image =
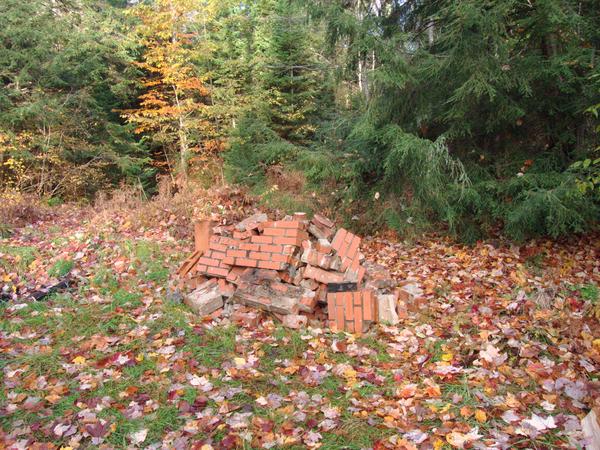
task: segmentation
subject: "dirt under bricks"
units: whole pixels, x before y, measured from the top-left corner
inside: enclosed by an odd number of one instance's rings
[[[187,291],[186,303],[200,315],[229,316],[235,321],[248,316],[255,326],[257,314],[271,315],[288,327],[297,328],[307,325],[327,326],[333,330],[354,333],[364,333],[372,323],[382,320],[387,321],[391,295],[397,304],[398,294],[393,281],[378,268],[374,272],[369,270],[360,251],[361,238],[342,227],[337,229],[331,220],[317,213],[309,220],[306,213],[296,213],[281,220],[270,220],[265,213],[257,213],[237,223],[215,226],[214,222],[202,221],[195,225],[195,250],[177,272],[182,288]],[[379,314],[379,302],[384,300],[386,305]]]

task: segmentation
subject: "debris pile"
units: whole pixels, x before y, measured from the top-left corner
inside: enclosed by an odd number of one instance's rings
[[[288,327],[299,328],[311,322],[325,322],[331,330],[363,333],[373,322],[382,321],[394,323],[397,319],[398,294],[395,284],[382,266],[364,265],[364,257],[360,250],[361,238],[343,228],[336,229],[332,221],[319,214],[308,220],[306,213],[296,213],[281,220],[271,221],[266,214],[257,213],[236,224],[218,225],[209,221],[201,221],[195,225],[195,250],[177,271],[182,286],[191,290],[184,301],[197,313],[203,316],[211,315],[215,318],[224,314],[229,315],[233,322],[250,325],[259,323],[260,315],[257,310],[270,313]]]

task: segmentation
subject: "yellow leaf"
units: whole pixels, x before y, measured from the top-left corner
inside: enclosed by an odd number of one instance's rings
[[[434,443],[434,450],[438,450],[442,448],[444,446],[444,442],[440,439],[438,437]]]
[[[246,364],[246,360],[245,359],[240,357],[235,357],[234,360],[235,365],[239,367],[244,365]]]
[[[445,353],[441,355],[441,360],[447,362],[451,361],[453,358],[453,354],[451,353]]]
[[[478,422],[483,423],[487,421],[487,416],[484,410],[478,409],[475,413],[475,417]]]
[[[85,358],[81,356],[77,356],[71,361],[75,364],[82,365],[86,363],[86,358]]]
[[[600,338],[596,339],[594,339],[592,344],[596,349],[600,351]]]
[[[143,361],[144,359],[144,355],[141,353],[139,353],[135,358],[136,361],[139,362]]]

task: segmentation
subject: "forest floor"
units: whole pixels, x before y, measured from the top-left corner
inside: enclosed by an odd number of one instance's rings
[[[0,282],[5,294],[32,291],[71,271],[73,287],[34,303],[21,295],[0,305],[0,448],[34,449],[39,448],[305,448],[574,448],[582,442],[580,422],[597,398],[600,360],[600,325],[591,314],[600,301],[600,240],[597,235],[574,238],[570,242],[535,241],[519,247],[486,241],[470,248],[439,237],[408,243],[367,237],[362,248],[367,257],[387,266],[399,281],[411,277],[424,291],[423,301],[411,307],[398,326],[379,325],[361,337],[321,329],[289,330],[267,318],[257,329],[218,325],[194,316],[186,306],[170,298],[167,286],[177,266],[190,253],[191,240],[178,238],[169,219],[147,226],[133,225],[125,213],[106,217],[89,208],[61,207],[45,218],[0,239]]]

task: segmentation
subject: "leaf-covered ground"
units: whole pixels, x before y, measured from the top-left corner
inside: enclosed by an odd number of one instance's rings
[[[408,278],[423,291],[423,300],[411,303],[399,326],[380,325],[361,338],[314,328],[298,332],[288,330],[267,318],[254,330],[200,320],[170,294],[167,286],[173,269],[189,252],[190,242],[177,240],[168,220],[149,228],[138,228],[124,216],[98,217],[87,209],[66,208],[43,221],[21,229],[0,240],[0,279],[5,299],[18,292],[15,299],[0,304],[0,448],[284,448],[546,448],[582,446],[580,422],[597,397],[600,359],[600,334],[596,312],[600,279],[600,239],[590,236],[563,243],[535,242],[519,247],[486,242],[469,248],[436,238],[413,243],[394,243],[381,239],[366,239],[363,249],[370,259],[385,265],[401,282]],[[49,284],[71,270],[74,287],[38,302],[25,301],[24,293]]]

